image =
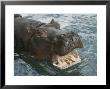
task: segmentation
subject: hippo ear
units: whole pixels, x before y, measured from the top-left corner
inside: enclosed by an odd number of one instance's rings
[[[52,24],[55,23],[54,19],[52,19],[50,23]]]

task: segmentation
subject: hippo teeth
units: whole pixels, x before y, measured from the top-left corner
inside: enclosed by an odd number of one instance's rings
[[[53,62],[53,65],[58,68],[61,69],[65,69],[70,67],[80,62],[81,62],[81,60],[77,52],[74,50],[74,51],[69,53],[66,55],[62,56],[56,55],[52,58]]]

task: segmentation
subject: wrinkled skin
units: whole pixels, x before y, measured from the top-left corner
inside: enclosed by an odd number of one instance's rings
[[[31,51],[30,52],[34,55],[39,58],[43,58],[52,56],[54,53],[54,44],[55,40],[54,40],[56,35],[54,34],[59,30],[52,27],[48,26],[50,27],[45,26],[47,27],[39,27],[36,31],[32,37],[30,42],[31,44]]]
[[[14,23],[14,35],[15,41],[14,39],[15,43],[15,49],[20,50],[18,51],[24,50],[28,50],[30,42],[29,44],[29,42],[31,38],[31,37],[35,31],[34,28],[35,27],[33,27],[23,19],[20,17],[19,18],[15,18]]]
[[[62,34],[57,36],[57,39],[55,43],[54,49],[56,54],[61,55],[59,56],[63,56],[70,52],[76,48],[83,48],[83,45],[80,39],[79,35],[73,32],[66,32]]]
[[[46,24],[47,23],[42,23],[38,21],[31,20],[23,18],[20,15],[16,14],[15,13],[14,19],[15,17],[14,22],[14,32],[15,40],[14,38],[15,46],[15,51],[19,52],[24,51],[30,54],[39,59],[44,59],[48,57],[48,58],[55,54],[62,55],[62,56],[67,54],[72,51],[72,50],[76,48],[80,48],[83,47],[82,43],[80,39],[79,35],[73,32],[65,32],[60,29],[60,24],[56,22],[52,19],[52,21],[50,23]]]

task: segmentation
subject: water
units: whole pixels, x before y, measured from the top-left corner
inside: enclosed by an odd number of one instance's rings
[[[53,19],[59,23],[60,23],[61,27],[62,30],[71,31],[77,32],[80,36],[83,44],[84,46],[84,48],[77,49],[79,53],[82,60],[82,62],[73,66],[69,68],[64,70],[60,70],[51,65],[51,63],[50,63],[46,60],[42,62],[36,62],[38,63],[33,62],[33,65],[31,65],[29,64],[28,59],[31,59],[31,57],[23,55],[22,56],[16,53],[15,52],[15,56],[14,54],[16,60],[14,62],[14,75],[17,76],[96,76],[97,74],[97,15],[95,14],[22,14],[22,16],[28,19],[31,19],[43,22],[48,23]]]

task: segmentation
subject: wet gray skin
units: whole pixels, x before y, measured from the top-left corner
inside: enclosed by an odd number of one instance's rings
[[[71,32],[66,32],[60,29],[60,24],[52,19],[50,23],[44,23],[37,21],[29,19],[22,18],[19,14],[15,15],[14,25],[15,37],[15,51],[22,52],[20,51],[24,51],[31,54],[32,55],[39,58],[40,59],[45,58],[49,56],[51,56],[55,54],[62,55],[62,56],[67,54],[76,48],[82,48],[83,46],[83,45],[78,34],[70,31]]]

